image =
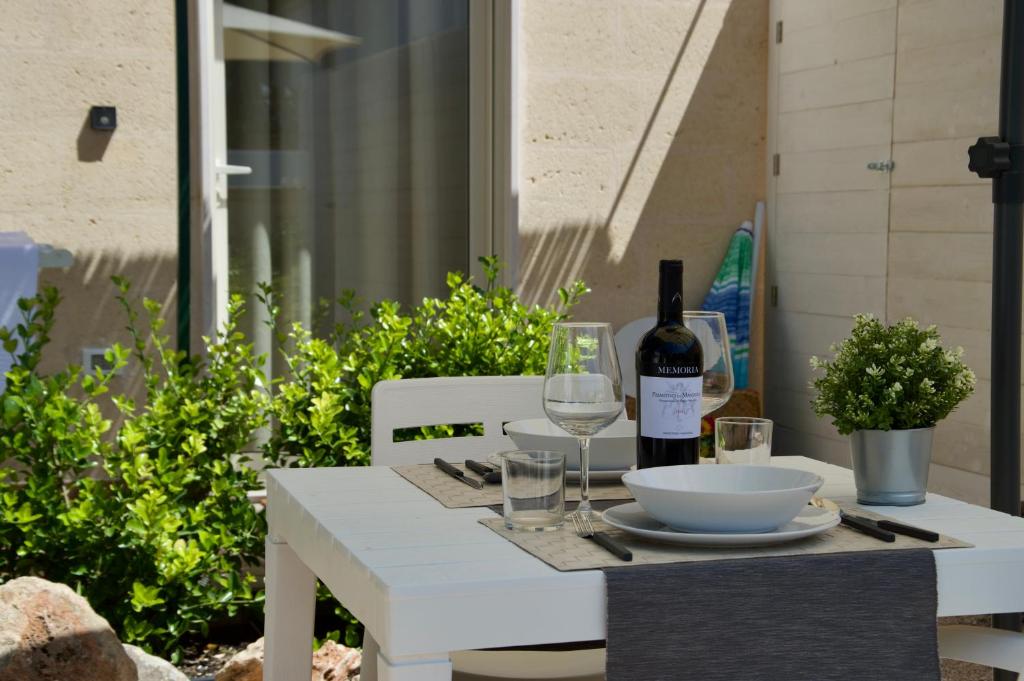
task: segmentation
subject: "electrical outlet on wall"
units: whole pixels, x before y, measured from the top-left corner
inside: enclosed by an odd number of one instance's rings
[[[104,372],[109,372],[113,367],[112,363],[107,361],[104,355],[108,348],[96,347],[87,347],[82,349],[82,365],[86,372],[92,373],[98,368],[102,368]]]

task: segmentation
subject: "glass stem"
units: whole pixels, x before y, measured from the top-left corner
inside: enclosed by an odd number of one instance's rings
[[[580,488],[581,500],[577,509],[579,513],[590,516],[592,510],[589,497],[589,459],[590,437],[579,438],[580,450]]]

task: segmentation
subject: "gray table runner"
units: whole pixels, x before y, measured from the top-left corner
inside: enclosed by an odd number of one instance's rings
[[[934,557],[931,549],[811,555],[626,567],[604,570],[607,586],[607,681],[937,681],[940,677],[937,653],[936,610],[937,599]]]

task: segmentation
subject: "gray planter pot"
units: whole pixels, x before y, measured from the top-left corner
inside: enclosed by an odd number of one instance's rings
[[[878,430],[863,430],[852,433],[850,438],[853,471],[857,490],[858,503],[872,505],[910,506],[924,503],[928,477],[934,428],[884,431]]]

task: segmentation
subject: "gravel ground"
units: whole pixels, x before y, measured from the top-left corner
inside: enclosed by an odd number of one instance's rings
[[[964,662],[949,660],[941,660],[942,681],[992,681],[992,668]],[[974,616],[970,617],[940,618],[940,624],[966,624],[986,626],[990,626],[990,618],[986,616]]]
[[[206,681],[213,678],[216,672],[235,654],[245,648],[247,644],[211,644],[201,647],[197,646],[186,649],[184,660],[178,667],[193,681]],[[963,662],[948,660],[941,660],[942,681],[991,681],[992,676],[991,668]],[[989,626],[989,618],[984,616],[971,617],[941,618],[939,623],[948,624],[967,624]]]
[[[223,644],[209,643],[202,646],[198,645],[186,648],[182,663],[177,666],[188,677],[194,681],[211,679],[231,657],[245,648],[249,644]]]

